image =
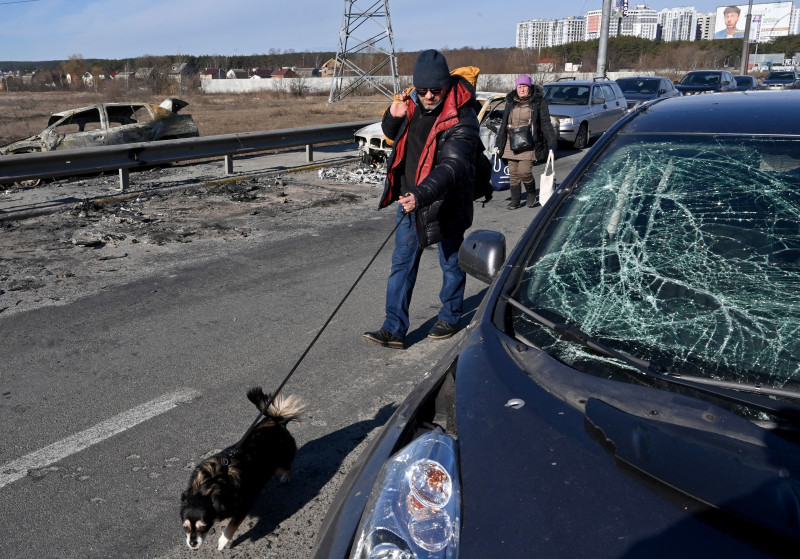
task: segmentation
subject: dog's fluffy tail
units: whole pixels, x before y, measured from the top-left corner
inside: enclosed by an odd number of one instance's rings
[[[307,406],[300,398],[292,395],[286,396],[282,394],[278,394],[270,405],[268,411],[266,407],[272,395],[265,393],[261,387],[255,387],[248,390],[247,397],[265,416],[284,424],[290,421],[298,419],[302,413],[306,410]]]

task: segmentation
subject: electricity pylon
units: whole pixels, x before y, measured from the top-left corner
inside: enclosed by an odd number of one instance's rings
[[[362,2],[360,7],[358,0],[345,0],[344,12],[335,61],[333,77],[328,104],[339,101],[355,91],[359,87],[365,84],[390,97],[399,90],[399,81],[390,16],[388,0],[369,0]]]

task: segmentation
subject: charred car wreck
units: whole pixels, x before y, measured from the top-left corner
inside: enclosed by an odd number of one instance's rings
[[[50,117],[47,127],[39,134],[13,142],[0,148],[0,154],[6,155],[67,149],[74,149],[150,141],[194,137],[199,136],[199,131],[190,115],[181,115],[177,112],[189,104],[179,99],[169,98],[159,105],[144,103],[103,103],[56,113]]]

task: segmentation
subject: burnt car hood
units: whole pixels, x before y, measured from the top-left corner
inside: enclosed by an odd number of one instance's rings
[[[687,475],[696,477],[688,485],[713,484],[726,472],[693,470],[685,463],[686,443],[676,443],[683,434],[671,431],[671,425],[655,424],[617,407],[621,400],[588,397],[594,389],[581,388],[587,376],[594,382],[610,382],[574,371],[542,352],[523,345],[484,324],[465,342],[458,360],[456,376],[456,410],[463,502],[459,559],[495,557],[545,557],[706,556],[767,557],[779,552],[783,538],[693,499],[644,474],[623,460],[654,467],[654,474],[677,484]],[[751,495],[754,482],[730,483],[709,499],[759,501]],[[571,375],[575,386],[566,389],[567,397],[585,401],[585,411],[554,396],[549,389]],[[794,486],[780,496],[796,529],[798,501]],[[652,390],[654,400],[676,395],[653,389],[625,384],[634,390]],[[760,543],[743,554],[743,540]],[[700,450],[708,446],[715,453],[715,443],[702,444],[689,437]],[[709,458],[703,453],[697,460],[704,463]]]
[[[12,152],[17,152],[40,151],[42,143],[42,138],[37,135],[17,140],[3,146],[0,146],[0,154],[6,154]]]

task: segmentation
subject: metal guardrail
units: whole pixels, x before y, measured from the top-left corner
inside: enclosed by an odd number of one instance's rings
[[[114,170],[119,170],[121,189],[128,187],[128,171],[134,168],[202,158],[225,157],[225,174],[233,173],[233,156],[248,153],[306,145],[307,161],[313,161],[313,144],[351,140],[358,129],[375,122],[375,120],[285,129],[138,143],[34,153],[0,156],[0,184],[44,178],[59,177]]]

